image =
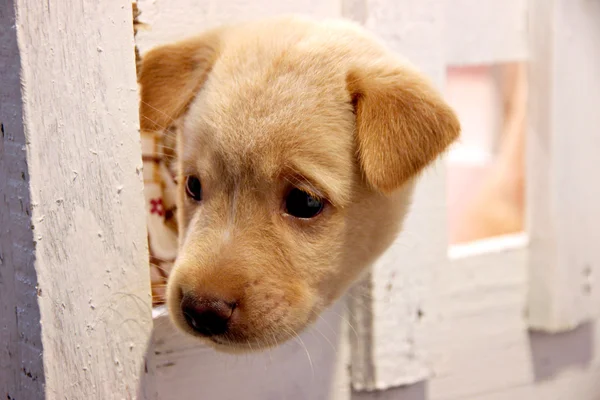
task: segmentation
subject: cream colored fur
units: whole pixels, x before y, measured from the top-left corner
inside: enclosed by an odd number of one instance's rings
[[[385,49],[376,39],[355,24],[339,21],[318,22],[298,17],[282,17],[215,29],[189,40],[153,49],[143,57],[140,73],[142,130],[161,130],[173,125],[178,126],[179,201],[180,252],[169,281],[167,301],[171,316],[178,328],[195,335],[185,321],[179,306],[183,295],[220,297],[237,303],[227,334],[206,341],[222,350],[255,350],[287,341],[311,323],[363,273],[392,242],[402,226],[416,176],[458,137],[460,126],[454,114],[429,82],[410,66]],[[313,219],[299,219],[287,214],[283,206],[286,194],[293,186],[322,199],[326,204],[323,212]],[[203,197],[199,203],[187,198],[183,184],[188,176],[196,176],[202,181]]]

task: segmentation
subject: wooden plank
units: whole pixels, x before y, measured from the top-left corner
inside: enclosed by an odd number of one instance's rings
[[[528,400],[532,399],[555,400],[564,399],[597,400],[600,377],[600,354],[594,351],[600,344],[600,331],[596,323],[585,325],[574,331],[555,335],[528,332],[527,320],[523,312],[527,299],[528,281],[527,264],[528,252],[526,236],[521,234],[472,243],[452,250],[451,264],[440,270],[432,285],[437,297],[435,307],[440,311],[437,329],[429,331],[422,344],[428,351],[432,370],[432,378],[422,383],[403,388],[355,394],[352,400],[383,399],[426,400]]]
[[[426,332],[435,328],[436,321],[435,310],[430,307],[431,280],[437,269],[447,265],[447,243],[445,187],[445,170],[443,162],[439,162],[425,173],[417,186],[414,198],[414,205],[406,220],[404,231],[389,250],[375,265],[368,281],[362,289],[354,289],[352,311],[358,337],[353,343],[352,373],[353,387],[358,390],[383,389],[400,385],[410,385],[428,378],[430,374],[425,348],[421,345]],[[361,3],[351,0],[343,8],[345,16],[360,22],[384,41],[390,48],[409,60],[442,87],[445,74],[443,47],[443,1],[431,0],[371,0]]]
[[[405,400],[424,400],[429,399],[427,382],[420,382],[420,383],[403,387],[393,388],[388,390],[371,392],[357,391],[353,392],[352,400],[396,400],[400,399]]]
[[[527,21],[527,0],[453,0],[445,2],[445,22],[444,47],[448,65],[472,65],[493,64],[514,61],[526,60],[528,52]]]
[[[534,399],[553,400],[573,399],[582,400],[596,400],[600,391],[600,367],[597,366],[576,374],[551,380],[535,382],[525,385],[511,388],[507,390],[483,394],[467,398],[462,400],[530,400]]]
[[[246,20],[286,14],[302,14],[321,18],[340,17],[342,0],[307,0],[285,1],[261,0],[229,0],[225,1],[213,0],[209,1],[187,0],[138,0],[138,5],[142,13],[141,20],[149,25],[149,29],[140,31],[137,36],[137,42],[142,53],[157,45],[175,41],[188,36],[221,24],[228,24]]]
[[[526,328],[522,310],[526,295],[527,273],[526,257],[527,253],[526,241],[523,234],[485,240],[455,247],[451,251],[451,264],[439,273],[435,288],[440,318],[438,329],[430,334],[426,341],[426,346],[430,352],[433,365],[434,379],[430,381],[429,389],[432,399],[460,399],[476,393],[503,389],[512,385],[518,385],[531,379],[531,373]]]
[[[315,325],[304,332],[296,339],[266,352],[234,356],[216,352],[175,330],[164,314],[157,310],[156,327],[152,343],[152,363],[158,400],[190,399],[194,398],[228,400],[246,399],[251,400],[304,400],[309,399],[350,400],[350,384],[348,371],[349,351],[347,339],[349,328],[344,299],[325,312]]]
[[[233,0],[222,2],[209,1],[199,3],[194,0],[138,0],[139,6],[143,13],[142,20],[151,26],[150,30],[141,30],[138,40],[140,48],[144,51],[157,44],[176,40],[191,33],[222,23],[228,23],[238,20],[290,13],[307,14],[318,17],[339,17],[341,11],[344,16],[362,22],[367,15],[377,13],[378,5],[371,0],[334,0],[322,1],[308,0],[292,2]],[[526,59],[527,55],[527,27],[526,0],[455,0],[445,2],[444,8],[446,23],[446,31],[444,35],[446,57],[450,65],[464,65],[485,64]],[[398,32],[405,28],[399,19],[396,23]]]
[[[0,16],[0,69],[2,76],[0,119],[4,126],[0,151],[0,184],[3,200],[0,205],[1,236],[0,243],[0,312],[2,345],[0,383],[9,393],[0,393],[0,397],[15,399],[110,399],[135,397],[151,327],[150,298],[141,167],[131,7],[117,2],[2,0]]]
[[[526,305],[529,281],[527,271],[528,249],[518,243],[525,245],[521,235],[514,235],[473,244],[472,256],[455,258],[450,268],[440,277],[445,283],[440,293],[440,305],[444,319],[443,327],[428,345],[434,355],[434,366],[435,378],[430,382],[429,393],[432,400],[459,400],[485,398],[494,394],[499,399],[514,399],[508,394],[529,387],[530,399],[551,399],[570,398],[584,400],[596,400],[595,396],[576,397],[577,389],[573,387],[557,397],[540,388],[546,383],[569,377],[574,381],[581,377],[591,375],[600,378],[597,368],[600,364],[600,358],[592,351],[600,342],[600,333],[594,325],[583,326],[572,332],[556,335],[529,333],[526,318],[523,312]],[[494,241],[498,249],[489,251]]]
[[[451,398],[455,400],[561,400],[567,399],[588,400],[596,400],[600,391],[599,367],[595,367],[572,376],[564,377],[553,380],[530,383],[513,387],[508,389],[479,394],[474,396]],[[411,386],[407,388],[401,388],[375,393],[355,393],[351,400],[434,400],[449,399],[432,394],[427,384]]]
[[[555,332],[573,329],[597,314],[597,305],[600,299],[598,287],[600,270],[600,224],[600,185],[594,183],[599,170],[598,161],[600,115],[597,110],[600,99],[600,23],[600,2],[586,0],[536,0],[531,2],[530,19],[531,30],[530,95],[530,131],[527,138],[527,199],[529,231],[531,236],[530,272],[531,279],[528,309],[530,326],[534,329]]]

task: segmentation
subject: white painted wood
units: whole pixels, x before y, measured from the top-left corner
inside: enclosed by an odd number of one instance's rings
[[[427,379],[430,374],[426,351],[422,344],[425,332],[435,329],[436,320],[434,308],[430,308],[431,280],[437,269],[447,264],[447,243],[444,164],[440,161],[423,176],[416,189],[413,208],[407,217],[404,230],[395,243],[375,265],[369,281],[360,289],[355,289],[353,293],[355,299],[351,304],[358,337],[353,343],[352,374],[353,387],[358,390],[383,389],[400,385],[409,385]],[[355,1],[349,2],[344,10],[346,16],[358,21],[385,41],[390,48],[413,62],[439,86],[443,86],[445,71],[443,48],[443,1],[431,0],[369,0],[360,4]]]
[[[600,395],[600,354],[594,350],[600,347],[600,330],[596,321],[571,332],[555,335],[528,332],[527,321],[524,311],[527,303],[528,280],[527,267],[527,237],[521,234],[488,240],[453,248],[451,264],[440,270],[431,286],[437,295],[435,305],[439,311],[440,320],[437,329],[429,331],[423,344],[430,353],[432,378],[417,385],[383,391],[354,393],[353,400],[389,400],[393,399],[412,400],[597,400]]]
[[[141,171],[141,153],[137,115],[137,94],[130,4],[90,0],[62,1],[1,0],[0,5],[0,67],[2,83],[0,98],[0,117],[3,127],[0,149],[0,186],[2,193],[0,204],[0,350],[0,398],[7,399],[124,399],[135,398],[151,328],[150,295]]]
[[[511,61],[525,60],[528,53],[527,22],[527,12],[528,0],[444,0],[445,10],[445,21],[444,48],[448,65],[476,65],[500,63]]]
[[[596,400],[600,391],[600,384],[598,367],[594,367],[579,374],[516,386],[508,389],[479,394],[466,397],[439,397],[432,392],[427,385],[414,385],[407,388],[400,388],[374,393],[355,393],[351,400],[437,400],[441,399],[450,400],[552,400],[578,399]]]
[[[600,187],[597,183],[598,165],[598,152],[600,148],[600,114],[597,109],[600,102],[600,2],[588,0],[536,0],[531,2],[530,19],[531,30],[530,95],[530,130],[527,141],[527,158],[528,162],[527,185],[528,221],[531,238],[530,268],[531,280],[528,309],[530,326],[534,329],[554,332],[570,330],[598,315],[600,297],[597,280],[600,273],[600,206]]]
[[[451,250],[452,260],[445,270],[439,271],[435,287],[441,319],[438,331],[429,333],[428,347],[431,352],[435,378],[428,384],[432,399],[461,399],[473,395],[501,389],[508,386],[521,384],[531,379],[531,364],[523,309],[526,297],[527,281],[526,259],[527,255],[526,239],[521,235],[486,240],[456,247]]]
[[[574,399],[588,399],[593,400],[597,399],[600,392],[600,386],[599,371],[598,367],[594,367],[582,373],[541,382],[512,388],[504,391],[479,395],[464,400],[530,400],[534,399],[551,400]]]
[[[153,338],[152,354],[153,376],[157,390],[156,398],[162,400],[197,399],[235,400],[242,399],[265,400],[350,400],[350,386],[348,370],[349,354],[347,339],[349,327],[343,299],[325,312],[315,325],[294,340],[264,353],[233,355],[218,353],[175,330],[164,314],[155,318],[156,327]]]
[[[138,0],[138,5],[142,13],[141,20],[149,25],[149,29],[140,31],[136,37],[139,48],[143,52],[157,45],[174,41],[209,28],[222,24],[283,14],[302,14],[317,17],[340,17],[342,0],[299,0],[293,1],[251,0],[202,1],[196,0]]]

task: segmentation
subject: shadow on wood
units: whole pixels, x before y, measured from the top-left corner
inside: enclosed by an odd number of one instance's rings
[[[396,388],[383,391],[363,392],[354,392],[352,395],[352,400],[400,400],[398,399],[407,400],[428,400],[429,398],[427,382],[421,382],[409,386]]]
[[[551,334],[535,332],[530,333],[530,346],[535,378],[536,382],[552,380],[566,370],[571,369],[585,370],[589,367],[595,355],[594,342],[594,338],[596,334],[596,326],[593,322],[581,326],[575,330],[570,332],[555,334]]]
[[[38,288],[38,281],[35,266],[35,243],[31,208],[30,180],[26,149],[27,141],[25,130],[21,76],[22,65],[18,43],[14,5],[9,2],[2,2],[0,16],[0,75],[2,82],[0,92],[0,192],[1,196],[0,205],[0,399],[38,398],[43,395],[45,382],[42,357],[43,353],[40,309],[37,299],[43,293]]]

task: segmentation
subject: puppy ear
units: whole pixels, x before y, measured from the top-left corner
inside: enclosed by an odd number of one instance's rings
[[[151,50],[143,56],[140,68],[138,72],[138,82],[140,86],[140,123],[142,131],[162,131],[169,127],[172,123],[186,111],[188,106],[206,80],[210,71],[218,56],[220,31],[215,30],[208,32],[201,36],[176,43],[158,47]]]
[[[459,136],[460,124],[454,113],[430,83],[425,80],[419,73],[407,67],[371,64],[369,69],[355,69],[347,75],[347,85],[355,108],[356,118],[356,137],[359,161],[365,178],[373,188],[384,193],[392,192],[420,172],[453,142]]]

